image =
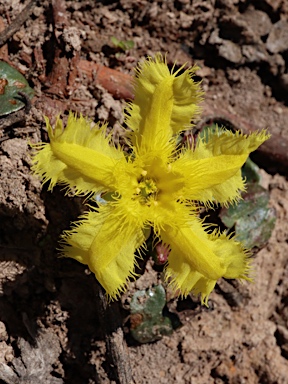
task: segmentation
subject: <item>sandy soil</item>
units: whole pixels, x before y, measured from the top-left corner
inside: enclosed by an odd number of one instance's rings
[[[10,384],[69,383],[73,384],[116,383],[156,384],[160,383],[195,384],[248,383],[284,384],[288,382],[288,278],[288,184],[285,177],[287,173],[288,113],[287,99],[288,81],[288,0],[184,0],[56,1],[32,1],[31,14],[23,24],[18,17],[28,2],[0,0],[0,31],[17,19],[19,24],[14,33],[0,49],[0,58],[17,68],[26,78],[35,91],[31,111],[11,126],[6,115],[0,122],[0,383]],[[133,285],[120,303],[112,304],[116,323],[124,326],[124,343],[120,331],[118,343],[123,349],[124,362],[118,359],[129,372],[115,373],[108,346],[99,301],[99,287],[93,275],[83,266],[73,261],[57,258],[57,243],[60,234],[84,210],[81,198],[66,197],[59,187],[50,194],[31,173],[28,142],[47,141],[43,114],[53,121],[60,112],[65,116],[68,110],[78,111],[96,121],[108,120],[116,142],[122,140],[122,112],[126,99],[131,97],[130,76],[139,59],[157,52],[167,53],[168,64],[199,64],[197,75],[206,93],[202,119],[197,125],[216,122],[246,131],[267,128],[272,135],[271,143],[252,158],[262,167],[262,183],[270,192],[270,204],[277,216],[275,228],[267,245],[254,255],[254,284],[220,281],[210,298],[209,309],[200,306],[198,298],[176,299],[167,292],[167,308],[181,323],[172,334],[152,343],[142,344],[133,341],[130,334],[129,301],[134,290],[148,288],[161,281],[161,274],[151,261],[143,266],[143,276]],[[110,38],[134,42],[134,47],[127,50],[115,47]]]

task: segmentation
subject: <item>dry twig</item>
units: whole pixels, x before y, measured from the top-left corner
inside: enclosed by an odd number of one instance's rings
[[[97,281],[96,284],[96,304],[98,307],[99,318],[101,326],[106,343],[106,361],[109,366],[109,379],[116,381],[117,384],[132,384],[132,377],[127,346],[123,337],[122,322],[119,306],[119,302],[107,302],[107,298],[103,289]]]
[[[103,65],[92,62],[85,60],[80,60],[78,64],[78,71],[80,76],[84,74],[90,79],[94,81],[103,87],[111,93],[117,99],[121,98],[126,99],[133,99],[132,77],[128,74],[123,73],[113,69],[108,68]]]
[[[9,61],[8,50],[8,46],[9,45],[5,44],[0,48],[0,59],[5,61],[7,62]],[[3,19],[4,18],[0,16],[0,37],[5,28],[5,24]]]

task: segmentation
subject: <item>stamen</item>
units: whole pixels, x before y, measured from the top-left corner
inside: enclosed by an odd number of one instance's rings
[[[136,194],[140,200],[142,204],[145,204],[150,203],[157,194],[158,193],[158,189],[156,184],[154,180],[150,178],[140,177],[142,178],[138,181],[138,185],[135,189]],[[142,171],[141,176],[143,173],[147,174],[147,171]]]

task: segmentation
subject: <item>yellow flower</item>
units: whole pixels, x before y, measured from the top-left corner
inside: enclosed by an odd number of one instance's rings
[[[220,277],[231,279],[249,279],[249,255],[240,242],[216,230],[212,231],[198,217],[198,201],[208,205],[215,203],[226,205],[239,200],[241,191],[245,190],[245,184],[241,176],[241,168],[250,154],[269,137],[264,131],[247,136],[222,129],[209,133],[208,139],[198,141],[194,148],[180,148],[175,144],[178,133],[192,126],[191,121],[199,112],[198,104],[202,97],[200,86],[191,79],[196,68],[182,69],[170,72],[163,57],[159,54],[154,59],[149,58],[137,68],[135,79],[135,99],[126,108],[126,122],[131,131],[127,134],[132,145],[128,154],[110,144],[111,138],[106,131],[106,126],[95,125],[92,129],[90,122],[81,116],[77,117],[70,113],[67,125],[63,130],[62,121],[58,119],[54,130],[46,119],[50,144],[40,143],[33,159],[33,171],[52,189],[56,183],[65,185],[76,194],[109,196],[106,203],[100,203],[97,210],[90,209],[71,230],[64,233],[62,240],[62,254],[89,266],[110,297],[115,298],[125,289],[130,277],[135,276],[135,251],[144,249],[148,231],[152,226],[157,236],[171,249],[165,270],[167,278],[175,289],[184,296],[191,292],[201,295],[201,302],[207,305],[208,297]]]

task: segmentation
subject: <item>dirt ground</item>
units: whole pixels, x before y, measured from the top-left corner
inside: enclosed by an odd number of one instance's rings
[[[0,58],[14,66],[24,75],[35,92],[31,110],[27,115],[18,115],[14,124],[5,115],[0,122],[0,383],[11,384],[61,384],[125,383],[146,384],[170,383],[185,384],[245,384],[288,384],[288,184],[286,180],[288,161],[288,0],[127,0],[31,1],[31,8],[24,10],[30,0],[0,0],[0,42]],[[109,350],[99,307],[99,287],[93,275],[84,266],[70,260],[56,258],[59,236],[83,210],[83,200],[66,195],[58,187],[51,193],[31,174],[28,142],[47,141],[43,114],[54,121],[59,112],[66,116],[68,110],[78,111],[96,121],[108,120],[116,142],[121,140],[124,104],[131,95],[130,77],[138,61],[157,52],[167,53],[167,64],[198,64],[197,77],[206,93],[203,114],[198,127],[210,122],[224,123],[229,127],[241,129],[245,132],[266,128],[272,135],[271,141],[252,157],[261,168],[262,183],[270,192],[270,204],[277,214],[275,229],[267,245],[253,256],[254,283],[239,284],[233,281],[220,281],[210,298],[208,309],[200,305],[198,298],[177,299],[167,294],[167,309],[182,322],[171,334],[153,343],[139,344],[129,336],[130,321],[127,306],[133,290],[147,288],[160,281],[160,273],[151,261],[143,266],[143,275],[123,298],[122,305],[114,302],[111,314],[124,328],[124,342],[120,331],[117,350],[122,345],[123,364],[129,373],[115,373],[115,359],[109,362]],[[133,41],[134,47],[123,49],[112,43],[111,36],[123,42]],[[17,24],[9,39],[1,40],[8,26]],[[27,16],[25,21],[18,17],[22,14]]]

